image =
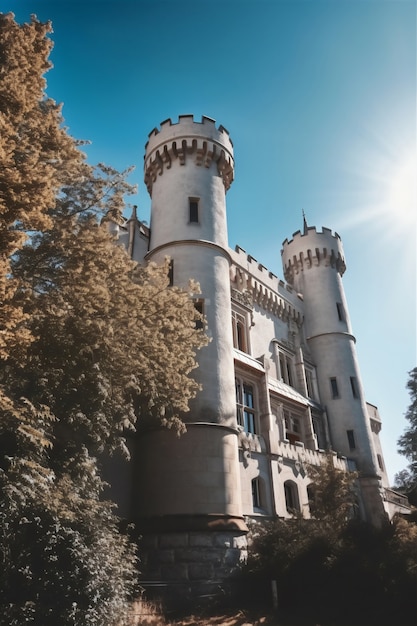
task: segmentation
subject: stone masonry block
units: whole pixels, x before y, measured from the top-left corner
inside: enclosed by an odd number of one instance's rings
[[[213,569],[211,563],[193,563],[188,565],[189,580],[210,580],[213,576]]]
[[[160,548],[175,548],[186,547],[188,544],[188,533],[167,533],[160,536],[159,544]]]
[[[223,555],[223,551],[210,549],[189,548],[187,549],[176,550],[175,560],[178,562],[197,563],[210,563],[217,564],[221,562]]]
[[[191,533],[189,539],[189,545],[193,547],[211,547],[213,544],[213,533]]]
[[[183,581],[188,578],[188,574],[187,565],[184,563],[174,563],[172,564],[168,564],[162,565],[160,570],[162,579],[168,581]]]

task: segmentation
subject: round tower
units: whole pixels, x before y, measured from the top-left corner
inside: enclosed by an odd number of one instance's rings
[[[136,518],[148,544],[154,548],[150,570],[156,579],[182,581],[194,584],[222,580],[239,560],[245,545],[246,527],[242,516],[239,473],[232,334],[231,326],[230,261],[227,244],[226,205],[225,197],[234,173],[233,146],[227,131],[209,118],[203,116],[201,124],[188,115],[179,117],[178,124],[167,120],[150,133],[145,156],[145,180],[151,199],[151,235],[147,260],[161,262],[168,256],[171,260],[171,278],[174,285],[186,288],[190,278],[197,280],[201,289],[198,304],[206,317],[210,342],[197,356],[199,366],[192,375],[203,384],[202,390],[190,404],[191,411],[184,416],[188,432],[179,438],[166,429],[145,433],[139,440],[136,459],[140,480],[135,495],[137,502]]]
[[[295,233],[292,240],[283,242],[282,257],[285,279],[304,299],[304,320],[305,336],[316,366],[321,401],[327,410],[332,447],[337,452],[355,461],[358,469],[366,518],[379,525],[384,514],[377,460],[373,451],[371,431],[355,347],[356,340],[353,335],[342,280],[346,267],[342,242],[338,234],[326,228],[319,232],[305,224],[304,232]]]

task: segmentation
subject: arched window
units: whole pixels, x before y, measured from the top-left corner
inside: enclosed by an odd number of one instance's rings
[[[288,513],[300,512],[300,505],[297,485],[294,481],[288,480],[284,483],[284,487],[286,506]]]

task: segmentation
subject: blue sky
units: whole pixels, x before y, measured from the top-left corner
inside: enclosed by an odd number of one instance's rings
[[[52,20],[54,31],[53,69],[47,76],[49,96],[64,104],[63,114],[72,136],[93,142],[86,149],[90,163],[103,162],[120,169],[136,165],[131,181],[138,184],[139,217],[148,221],[150,203],[142,177],[144,144],[150,131],[169,116],[175,122],[180,114],[208,115],[228,129],[235,147],[235,181],[227,197],[230,246],[237,244],[282,278],[280,255],[282,241],[302,226],[302,209],[310,225],[331,227],[341,235],[348,264],[344,280],[367,399],[378,406],[384,423],[381,436],[390,477],[406,466],[407,460],[396,453],[398,439],[406,425],[403,415],[410,401],[406,388],[407,372],[416,365],[416,0],[149,0],[0,0],[0,12],[14,12],[18,22],[27,21],[33,12],[43,21]]]

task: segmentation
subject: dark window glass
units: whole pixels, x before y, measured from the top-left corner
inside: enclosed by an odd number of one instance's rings
[[[333,398],[338,398],[339,396],[339,394],[337,380],[336,378],[330,378],[330,382],[332,395]]]
[[[339,321],[344,321],[345,317],[344,316],[344,311],[342,303],[338,302],[336,304],[338,316]]]
[[[354,432],[353,430],[347,430],[347,436],[350,450],[354,450],[356,447],[355,441]]]
[[[260,486],[258,477],[252,480],[252,498],[253,508],[261,508]]]
[[[194,303],[195,308],[201,316],[205,313],[204,312],[203,300],[195,300]],[[203,329],[204,325],[203,320],[198,319],[197,321],[196,319],[195,325],[196,329]]]
[[[174,276],[174,262],[172,259],[169,264],[168,275],[169,282],[169,286],[173,286]]]
[[[199,207],[198,200],[193,199],[189,199],[189,222],[194,223],[198,223],[199,221]]]

